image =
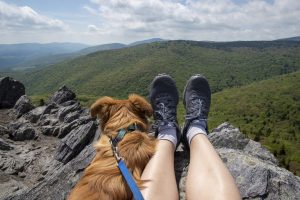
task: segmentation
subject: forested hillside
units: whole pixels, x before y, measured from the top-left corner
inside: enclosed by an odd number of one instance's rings
[[[210,128],[214,128],[222,122],[227,121],[240,128],[242,132],[251,138],[262,143],[266,147],[273,152],[275,156],[279,159],[281,165],[300,175],[300,88],[300,71],[286,75],[279,76],[271,79],[258,82],[239,88],[228,89],[218,93],[213,94],[212,99],[212,103],[209,120]]]
[[[129,48],[114,50],[97,52],[39,70],[31,70],[23,72],[9,73],[0,73],[0,76],[9,75],[23,82],[28,90],[27,94],[48,94],[54,91],[63,84],[67,85],[78,94],[100,96],[104,95],[124,97],[129,93],[135,92],[147,96],[148,85],[156,74],[165,72],[171,74],[177,81],[178,88],[182,91],[186,81],[192,74],[198,73],[202,73],[209,79],[213,92],[221,91],[222,89],[245,85],[260,80],[266,79],[276,75],[289,73],[300,69],[300,42],[277,41],[263,42],[233,42],[221,43],[186,41],[166,41],[136,46]]]

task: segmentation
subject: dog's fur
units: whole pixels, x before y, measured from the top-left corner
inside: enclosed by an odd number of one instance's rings
[[[104,97],[99,99],[91,106],[91,116],[100,118],[100,124],[102,132],[101,137],[95,146],[96,150],[96,155],[91,164],[85,169],[84,174],[70,194],[68,198],[70,200],[100,200],[119,200],[132,199],[133,197],[132,193],[126,183],[119,170],[109,142],[109,137],[114,138],[117,134],[117,130],[125,128],[134,123],[136,123],[145,131],[134,131],[126,134],[124,138],[119,142],[118,146],[120,154],[124,159],[127,167],[131,171],[136,182],[139,188],[143,188],[144,180],[141,180],[141,175],[146,165],[155,152],[155,139],[147,135],[148,125],[147,117],[152,116],[152,109],[150,104],[141,97],[137,95],[130,95],[128,100],[116,100],[109,97]]]

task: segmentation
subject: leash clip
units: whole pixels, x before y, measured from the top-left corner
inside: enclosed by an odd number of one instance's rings
[[[117,146],[114,146],[114,145],[111,138],[109,140],[111,145],[114,156],[118,162],[121,160],[122,160],[122,158],[119,154],[119,151]]]

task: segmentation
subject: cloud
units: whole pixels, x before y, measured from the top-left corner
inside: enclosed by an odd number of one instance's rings
[[[100,30],[97,26],[90,24],[92,25],[88,25],[88,32],[92,33],[96,32],[99,32]]]
[[[8,30],[15,31],[22,31],[45,30],[66,30],[68,27],[61,20],[49,18],[49,17],[42,15],[33,10],[31,7],[27,6],[19,7],[15,5],[6,3],[7,2],[0,1],[0,28],[3,30],[10,31]]]
[[[90,0],[89,12],[95,14],[99,17],[96,34],[103,33],[105,30],[111,37],[128,39],[132,38],[161,37],[169,39],[175,39],[212,40],[249,40],[272,39],[300,34],[300,24],[298,19],[300,18],[300,0],[276,0],[272,1],[254,0],[246,1],[238,4],[230,0],[150,0],[145,1],[133,0]]]

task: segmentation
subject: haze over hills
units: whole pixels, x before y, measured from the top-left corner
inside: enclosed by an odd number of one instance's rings
[[[73,43],[52,43],[44,44],[34,43],[12,44],[0,44],[0,70],[18,69],[19,70],[30,68],[44,67],[53,64],[72,59],[80,56],[99,51],[111,50],[134,46],[141,44],[149,43],[153,42],[164,41],[159,38],[153,38],[146,40],[138,41],[128,44],[115,43],[103,44],[94,46],[90,46],[85,44]]]
[[[48,56],[52,56],[60,54],[67,54],[75,52],[84,48],[88,47],[88,45],[77,43],[50,43],[46,44],[32,43],[23,43],[21,44],[0,44],[0,70],[5,68],[18,67],[29,66],[29,63],[35,60],[47,57]]]

